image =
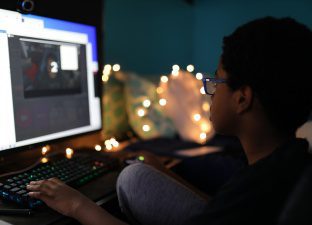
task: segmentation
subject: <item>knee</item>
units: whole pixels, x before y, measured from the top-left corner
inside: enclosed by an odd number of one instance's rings
[[[144,176],[145,177],[149,174],[151,170],[153,170],[150,166],[140,163],[136,163],[128,166],[123,169],[120,174],[117,180],[116,189],[120,207],[121,207],[122,212],[123,210],[126,214],[130,214],[129,213],[133,207],[132,205],[134,201],[133,200],[138,198],[138,191],[143,184],[144,180]]]
[[[131,191],[132,189],[136,189],[137,186],[140,181],[146,172],[146,171],[151,170],[150,166],[140,163],[134,163],[136,164],[132,164],[124,168],[119,175],[117,181],[117,186],[116,184],[117,191],[122,190],[127,193]]]

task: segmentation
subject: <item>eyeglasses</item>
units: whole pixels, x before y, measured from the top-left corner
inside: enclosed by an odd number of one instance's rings
[[[215,94],[217,84],[223,83],[227,83],[227,80],[225,79],[221,79],[209,77],[207,77],[202,79],[204,89],[206,94],[210,95],[214,95],[214,92]]]

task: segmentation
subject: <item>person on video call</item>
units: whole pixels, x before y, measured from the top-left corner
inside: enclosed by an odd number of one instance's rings
[[[44,56],[44,62],[38,77],[35,83],[35,85],[36,89],[41,90],[59,89],[63,88],[62,79],[59,69],[59,61],[55,53],[49,52]]]
[[[214,79],[205,79],[206,91],[212,97],[211,118],[215,131],[222,134],[237,136],[240,140],[249,164],[237,172],[218,192],[213,198],[206,198],[165,173],[165,169],[156,169],[146,163],[135,163],[125,168],[119,176],[117,183],[117,192],[121,209],[128,217],[130,222],[134,224],[247,224],[278,224],[280,214],[291,191],[304,169],[310,162],[310,157],[308,153],[308,141],[295,138],[295,131],[308,119],[312,103],[311,87],[312,32],[305,26],[290,18],[275,19],[270,16],[252,21],[238,28],[230,35],[223,38],[223,50]],[[77,191],[69,187],[57,179],[53,178],[49,180],[32,182],[28,185],[29,195],[42,200],[50,207],[65,215],[75,218],[82,224],[123,224],[123,222],[115,218]]]

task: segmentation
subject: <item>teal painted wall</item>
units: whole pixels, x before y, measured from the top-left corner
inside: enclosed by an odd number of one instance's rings
[[[281,17],[290,16],[307,25],[312,28],[312,0],[241,0],[195,0],[193,5],[188,4],[183,0],[106,0],[104,13],[105,35],[105,44],[104,55],[105,63],[120,63],[123,70],[132,71],[145,75],[169,73],[173,64],[178,64],[184,68],[191,63],[195,65],[196,71],[203,72],[214,72],[217,65],[221,51],[222,37],[234,31],[236,27],[248,21],[259,17],[268,16],[272,16]]]
[[[265,16],[286,17],[292,17],[312,28],[312,0],[253,0],[249,1],[239,0],[196,0],[195,8],[193,53],[193,59],[195,67],[204,72],[214,72],[218,63],[222,48],[222,37],[232,33],[236,27],[253,19]]]
[[[140,74],[158,74],[171,72],[171,68],[173,64],[186,65],[192,56],[192,47],[193,37],[192,33],[194,16],[192,11],[192,7],[183,0],[106,0],[104,7],[104,46],[104,57],[105,63],[119,63],[124,71],[134,71]]]

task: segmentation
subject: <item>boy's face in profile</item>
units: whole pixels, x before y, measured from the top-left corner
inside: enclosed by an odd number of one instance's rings
[[[215,94],[211,96],[212,101],[210,119],[213,125],[216,132],[222,134],[231,135],[235,135],[237,131],[236,130],[237,128],[238,116],[236,112],[236,100],[237,98],[236,91],[231,90],[227,83],[221,83],[217,85]],[[221,59],[215,75],[216,78],[221,79],[227,79],[228,77],[227,72],[223,68],[222,61],[221,63]]]

